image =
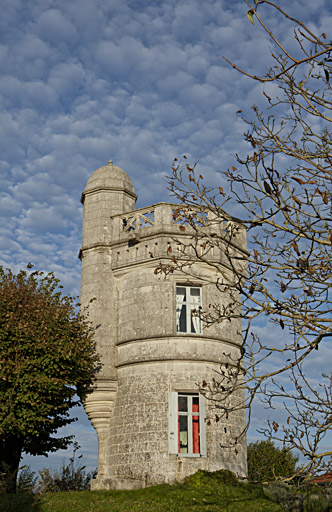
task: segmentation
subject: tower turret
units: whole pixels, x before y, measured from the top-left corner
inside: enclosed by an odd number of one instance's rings
[[[123,214],[134,209],[137,197],[131,181],[124,171],[109,161],[108,165],[98,168],[90,177],[81,198],[83,205],[83,221],[82,246],[79,256],[82,264],[81,283],[81,304],[83,309],[89,305],[89,317],[93,324],[98,327],[95,334],[97,349],[101,359],[102,367],[92,393],[87,396],[85,407],[91,421],[97,432],[99,445],[99,473],[103,476],[105,469],[105,442],[108,435],[109,421],[114,398],[117,389],[116,370],[117,355],[115,347],[118,329],[118,306],[115,280],[112,270],[112,250],[113,216],[117,214]]]
[[[130,180],[124,171],[110,164],[97,170],[90,179],[83,194],[84,206],[82,261],[82,305],[86,305],[93,298],[97,298],[90,306],[90,319],[97,325],[96,340],[103,367],[92,392],[87,397],[85,407],[98,434],[99,444],[99,461],[98,476],[91,486],[95,489],[112,488],[134,488],[182,479],[200,469],[210,470],[229,469],[242,476],[246,476],[246,448],[244,439],[237,447],[237,451],[220,447],[227,446],[232,436],[238,436],[245,426],[244,412],[240,410],[230,413],[225,425],[207,422],[208,403],[198,388],[198,384],[213,377],[223,363],[232,365],[240,357],[242,341],[240,318],[232,318],[229,322],[206,327],[201,321],[198,311],[218,302],[226,306],[230,301],[230,294],[220,295],[215,284],[218,279],[218,268],[231,273],[222,245],[211,248],[206,257],[206,263],[193,262],[192,273],[171,272],[167,277],[156,272],[157,266],[171,264],[174,257],[178,259],[185,256],[183,249],[204,251],[204,244],[194,248],[195,232],[179,214],[179,205],[161,202],[139,210],[134,208],[136,196]],[[229,238],[235,256],[246,256],[246,234],[244,228],[230,220],[220,224],[221,237]],[[197,212],[197,219],[207,234],[216,234],[208,213]],[[243,395],[229,399],[242,402]]]

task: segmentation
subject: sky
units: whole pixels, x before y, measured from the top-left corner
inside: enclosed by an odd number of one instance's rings
[[[248,7],[243,0],[69,0],[0,0],[0,215],[0,264],[17,272],[31,261],[39,270],[53,271],[63,284],[66,292],[78,297],[80,286],[80,263],[77,256],[81,243],[82,208],[79,198],[92,171],[111,160],[129,174],[138,195],[137,208],[169,199],[165,179],[174,158],[185,154],[192,163],[197,161],[209,184],[225,186],[219,173],[234,164],[236,152],[245,153],[248,145],[242,140],[246,127],[237,111],[250,115],[250,107],[261,102],[263,86],[241,75],[222,59],[222,54],[249,72],[263,73],[271,63],[269,42],[256,21],[253,26],[247,18]],[[330,34],[332,10],[328,0],[292,0],[279,0],[279,5],[310,24],[316,32]],[[88,467],[97,465],[97,440],[83,410],[78,409],[79,422],[69,427],[67,432],[76,434]],[[265,19],[277,36],[291,45],[292,27],[267,10]],[[46,459],[27,457],[23,460],[35,469],[42,467],[58,467],[67,453],[60,452]]]

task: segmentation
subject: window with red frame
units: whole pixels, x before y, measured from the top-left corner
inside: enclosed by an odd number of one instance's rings
[[[205,423],[206,417],[206,399],[201,394],[193,393],[171,392],[169,394],[169,453],[181,456],[198,457],[206,455],[206,427]]]
[[[178,454],[200,454],[199,424],[199,395],[186,395],[178,394]]]

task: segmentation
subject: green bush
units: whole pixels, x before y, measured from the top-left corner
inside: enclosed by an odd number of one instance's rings
[[[303,503],[303,512],[328,512],[332,510],[332,506],[331,495],[324,489],[318,489],[313,493],[309,494],[305,499]]]
[[[18,478],[17,476],[16,492],[19,493],[31,493],[35,491],[35,489],[38,477],[34,475],[37,475],[31,470],[30,466],[23,466],[23,467],[19,469]]]
[[[97,471],[86,473],[85,466],[80,465],[80,462],[76,462],[75,459],[76,451],[80,448],[76,442],[74,446],[73,456],[69,459],[69,463],[62,465],[59,471],[56,470],[52,473],[49,469],[45,468],[39,471],[39,480],[36,489],[39,493],[49,492],[72,491],[76,491],[89,490],[91,479],[95,477]],[[83,455],[79,455],[77,459],[81,459]]]
[[[248,467],[248,477],[250,481],[261,482],[271,482],[280,479],[280,478],[292,476],[295,472],[298,459],[293,453],[285,448],[278,448],[272,441],[269,440],[265,441],[259,441],[249,444],[247,449]]]
[[[207,486],[208,485],[217,485],[222,483],[231,486],[237,486],[239,483],[235,474],[230,471],[226,470],[219,470],[214,472],[210,472],[203,470],[198,470],[196,473],[185,478],[184,483],[194,488]]]
[[[288,485],[284,483],[279,483],[275,482],[268,485],[264,488],[264,494],[273,501],[281,505],[285,511],[290,512],[298,512],[302,511],[302,496],[295,494],[294,490]]]

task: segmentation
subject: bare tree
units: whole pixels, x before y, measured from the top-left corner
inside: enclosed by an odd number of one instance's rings
[[[175,269],[190,273],[198,259],[208,265],[208,252],[217,246],[223,253],[223,260],[218,264],[219,276],[216,284],[221,294],[227,292],[232,298],[226,306],[215,304],[200,313],[207,325],[214,322],[227,322],[240,315],[243,319],[244,341],[241,361],[231,361],[212,382],[205,382],[200,385],[215,406],[217,419],[228,413],[228,398],[235,388],[245,386],[247,396],[246,406],[250,410],[254,396],[260,396],[273,408],[276,400],[285,402],[288,420],[283,428],[273,419],[265,433],[282,441],[287,447],[299,449],[308,461],[304,470],[317,469],[332,453],[320,450],[321,440],[332,427],[332,397],[331,376],[325,376],[327,383],[319,391],[304,373],[302,364],[311,358],[322,342],[332,336],[331,288],[332,268],[332,143],[331,138],[332,102],[330,81],[332,57],[332,47],[325,34],[315,35],[303,22],[292,17],[272,1],[262,0],[253,3],[243,0],[249,6],[248,17],[251,22],[260,24],[276,46],[277,52],[271,54],[273,64],[265,76],[259,77],[242,70],[232,63],[234,69],[262,83],[266,105],[263,109],[253,106],[252,117],[244,120],[247,127],[245,139],[251,146],[250,153],[244,158],[237,154],[235,166],[223,172],[229,184],[228,192],[222,188],[210,189],[204,185],[204,178],[196,165],[189,165],[185,156],[180,160],[175,159],[169,179],[169,189],[181,204],[175,215],[181,215],[191,231],[191,252],[184,247],[180,258],[173,257],[172,263],[157,270],[166,273]],[[295,56],[270,30],[259,13],[265,8],[275,10],[285,21],[293,23],[297,51]],[[254,334],[254,328],[261,317],[266,318],[280,331],[280,342],[273,343]],[[223,209],[231,197],[236,199],[242,209],[241,218],[231,218]],[[247,228],[249,251],[247,256],[236,250],[237,237],[243,236],[243,226]],[[208,232],[199,220],[205,216],[216,229]],[[280,376],[290,374],[287,390],[280,383]]]

